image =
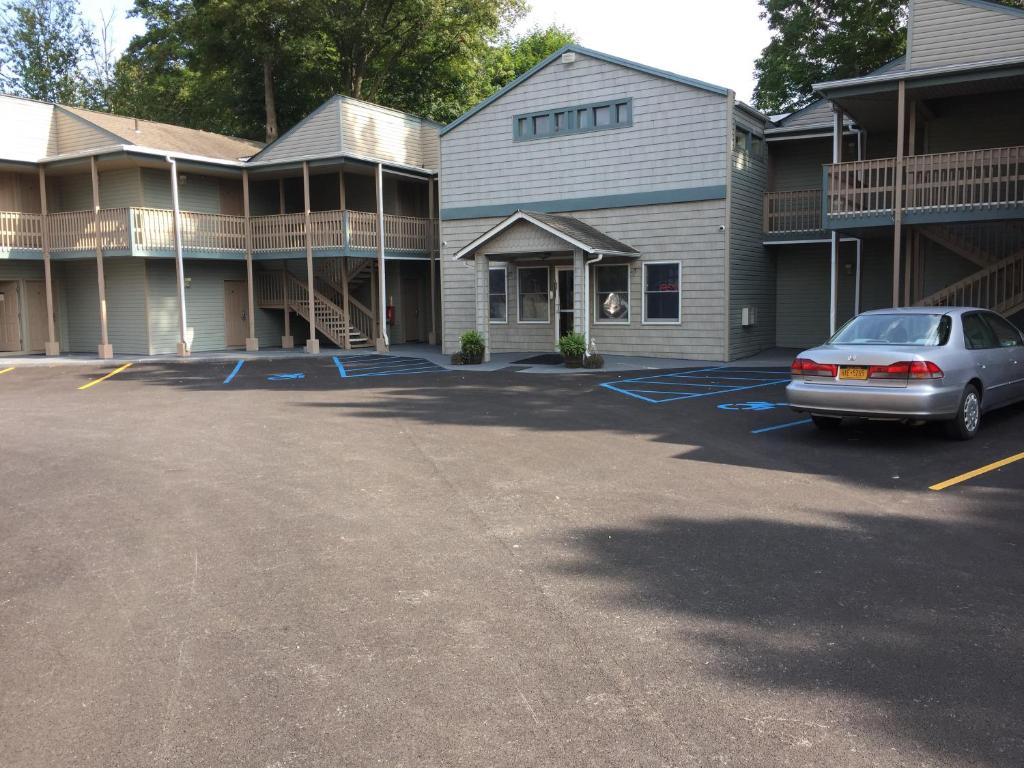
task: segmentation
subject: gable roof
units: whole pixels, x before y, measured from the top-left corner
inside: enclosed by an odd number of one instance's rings
[[[725,96],[729,94],[729,89],[702,81],[645,65],[574,44],[569,44],[562,47],[508,84],[467,111],[450,123],[442,128],[440,132],[442,136],[457,127],[547,66],[561,57],[564,53],[573,52],[603,61],[635,70],[650,75]]]
[[[189,128],[62,105],[55,105],[56,111],[90,124],[120,143],[135,145],[177,153],[185,153],[226,160],[239,160],[250,157],[262,147],[262,143]]]
[[[524,221],[534,225],[572,246],[589,254],[596,255],[638,256],[639,252],[630,246],[609,236],[592,226],[573,217],[566,215],[517,210],[516,212],[458,251],[453,258],[460,259],[467,257],[484,244],[518,222]]]

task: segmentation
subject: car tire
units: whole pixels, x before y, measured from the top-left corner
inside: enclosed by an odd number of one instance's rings
[[[821,416],[823,415],[812,414],[811,419],[816,427],[821,430],[837,430],[842,424],[843,420],[841,417]]]
[[[969,440],[975,437],[980,427],[981,419],[981,394],[975,385],[971,384],[965,388],[961,398],[956,417],[950,421],[946,422],[946,432],[950,438],[958,440]]]

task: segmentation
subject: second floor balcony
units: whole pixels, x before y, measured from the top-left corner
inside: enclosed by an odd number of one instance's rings
[[[823,224],[830,229],[860,226],[884,226],[893,223],[897,196],[901,200],[903,220],[907,223],[992,220],[1024,216],[1024,145],[911,156],[898,162],[896,157],[839,163],[825,166]]]
[[[55,258],[70,257],[79,252],[96,251],[97,240],[106,255],[169,256],[174,252],[174,226],[172,210],[132,207],[100,209],[98,221],[91,210],[51,213],[46,218],[50,252]],[[328,251],[330,255],[372,255],[378,244],[378,221],[375,213],[352,210],[314,211],[310,215],[311,246],[318,251]],[[180,211],[182,247],[185,257],[243,257],[246,249],[246,217],[240,216]],[[301,255],[305,250],[305,213],[250,217],[252,252],[259,258],[280,258]],[[437,249],[437,221],[432,219],[384,214],[384,247],[386,252],[426,256]],[[43,218],[40,214],[0,211],[0,250],[33,252],[41,250],[43,239]]]

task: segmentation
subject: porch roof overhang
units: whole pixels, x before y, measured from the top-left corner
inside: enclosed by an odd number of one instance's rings
[[[476,252],[504,231],[519,222],[526,222],[543,230],[566,244],[567,249],[579,250],[590,255],[614,256],[634,259],[640,256],[639,252],[630,246],[605,234],[596,228],[571,216],[556,214],[518,210],[498,224],[459,250],[453,258],[454,260],[475,259]]]

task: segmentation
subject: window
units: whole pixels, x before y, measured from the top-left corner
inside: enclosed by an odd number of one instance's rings
[[[985,322],[978,313],[963,315],[962,320],[965,343],[966,348],[974,350],[995,348],[999,345],[996,336],[989,325]]]
[[[630,319],[629,304],[629,267],[625,265],[597,265],[595,269],[595,321],[605,323],[628,323]]]
[[[950,337],[951,321],[949,315],[910,313],[866,313],[851,319],[833,336],[829,343],[851,345],[893,344],[915,346],[944,346]]]
[[[531,267],[518,269],[518,321],[524,323],[546,323],[550,321],[549,310],[549,272],[548,267]]]
[[[507,323],[507,271],[504,265],[490,267],[489,276],[489,320],[493,323]]]
[[[747,150],[747,143],[749,134],[746,130],[736,127],[734,135],[734,149],[736,153],[745,153]]]
[[[765,141],[763,137],[756,135],[751,135],[751,156],[756,159],[762,160],[766,157],[765,146]]]
[[[513,117],[514,135],[515,140],[549,138],[555,136],[591,131],[630,127],[632,123],[632,99],[625,98],[595,104],[572,107],[565,107],[520,115]]]
[[[643,264],[644,275],[643,282],[644,322],[659,323],[678,323],[680,319],[680,262],[647,262]]]
[[[1017,347],[1022,346],[1022,339],[1020,334],[1014,326],[1000,316],[993,313],[984,313],[985,320],[995,334],[997,345],[1000,347]]]

